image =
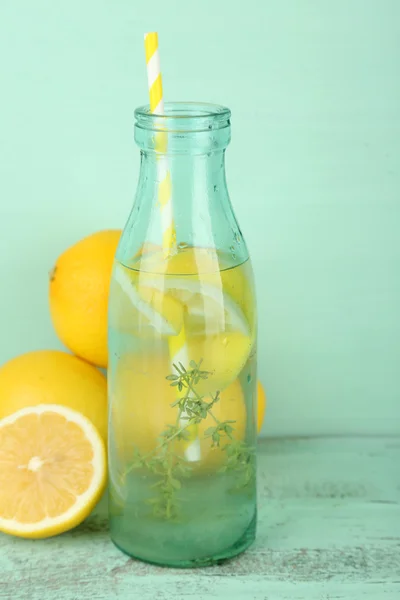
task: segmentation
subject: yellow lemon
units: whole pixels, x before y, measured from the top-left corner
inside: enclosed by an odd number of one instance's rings
[[[89,419],[95,426],[105,441],[107,436],[107,382],[103,374],[91,365],[78,358],[61,351],[45,350],[26,353],[11,360],[0,367],[0,418],[5,417],[20,409],[41,404],[58,404],[77,410]]]
[[[266,401],[266,396],[264,388],[261,382],[258,380],[257,387],[257,429],[260,433],[264,420],[267,400]]]
[[[202,359],[201,369],[209,372],[208,379],[200,381],[198,385],[198,392],[203,393],[209,392],[213,393],[219,390],[223,390],[234,381],[235,381],[246,362],[250,354],[252,343],[250,337],[239,332],[234,331],[206,336],[195,336],[188,338],[187,343],[189,360],[194,360],[197,364]]]
[[[73,353],[98,366],[106,367],[108,362],[107,351],[107,318],[109,289],[114,257],[121,234],[121,230],[100,231],[85,238],[69,248],[58,258],[50,274],[49,297],[51,318],[56,332],[60,339]]]
[[[39,538],[53,536],[75,527],[87,517],[103,493],[106,481],[106,456],[104,444],[98,432],[86,417],[70,409],[56,405],[41,405],[23,409],[0,421],[0,531],[20,537]]]

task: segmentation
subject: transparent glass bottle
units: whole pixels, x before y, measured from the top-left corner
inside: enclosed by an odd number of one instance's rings
[[[141,150],[141,167],[135,202],[117,250],[110,293],[109,322],[109,427],[110,525],[113,542],[127,554],[152,563],[181,567],[211,564],[237,555],[254,541],[256,524],[256,308],[252,269],[246,246],[232,210],[225,178],[225,150],[230,140],[230,111],[225,107],[196,103],[166,103],[164,116],[152,115],[146,107],[135,110],[135,139]],[[169,222],[163,211],[170,200],[173,207],[173,222]],[[168,225],[173,234],[165,244]]]

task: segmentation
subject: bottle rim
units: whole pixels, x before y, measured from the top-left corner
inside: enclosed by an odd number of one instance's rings
[[[222,105],[204,102],[192,102],[179,101],[175,102],[166,102],[164,106],[164,114],[152,113],[148,104],[137,108],[134,113],[137,127],[154,131],[191,133],[196,132],[201,132],[225,128],[230,126],[230,121],[231,113],[230,109]]]

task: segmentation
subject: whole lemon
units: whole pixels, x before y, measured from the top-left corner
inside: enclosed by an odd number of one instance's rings
[[[69,248],[58,258],[50,275],[49,295],[50,311],[53,324],[57,334],[65,346],[75,354],[91,363],[101,367],[106,367],[108,362],[107,349],[107,320],[109,289],[114,258],[121,234],[121,230],[103,230],[95,233],[83,239]]]
[[[61,351],[45,350],[26,353],[9,361],[0,367],[0,419],[9,415],[20,409],[41,404],[57,404],[76,410],[88,418],[95,426],[104,440],[107,440],[107,385],[105,376],[93,366],[78,358]]]
[[[266,407],[266,394],[262,383],[258,380],[257,387],[257,427],[258,433],[260,432],[262,427],[265,415]]]

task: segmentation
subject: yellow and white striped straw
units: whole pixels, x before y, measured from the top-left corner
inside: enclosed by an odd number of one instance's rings
[[[167,140],[167,136],[162,133],[158,133],[156,139],[156,149],[160,154],[158,162],[158,166],[159,188],[158,193],[161,216],[162,235],[164,256],[173,253],[176,247],[176,235],[173,216],[171,180],[166,157],[161,155],[166,152]],[[158,43],[158,36],[157,32],[145,33],[144,39],[150,104],[150,111],[154,114],[164,115],[164,105],[163,92]]]
[[[156,149],[160,154],[158,161],[158,172],[159,182],[158,197],[161,213],[162,240],[164,257],[166,258],[176,251],[176,234],[173,215],[172,193],[171,178],[167,160],[164,155],[167,149],[167,134],[157,133],[156,142]],[[150,104],[150,110],[154,115],[164,115],[164,102],[157,32],[145,33],[144,39]],[[185,330],[184,325],[177,336],[169,336],[169,351],[171,365],[181,363],[187,366],[189,361]],[[190,441],[185,450],[185,455],[188,461],[200,460],[200,444],[197,435],[197,427],[194,427]]]

